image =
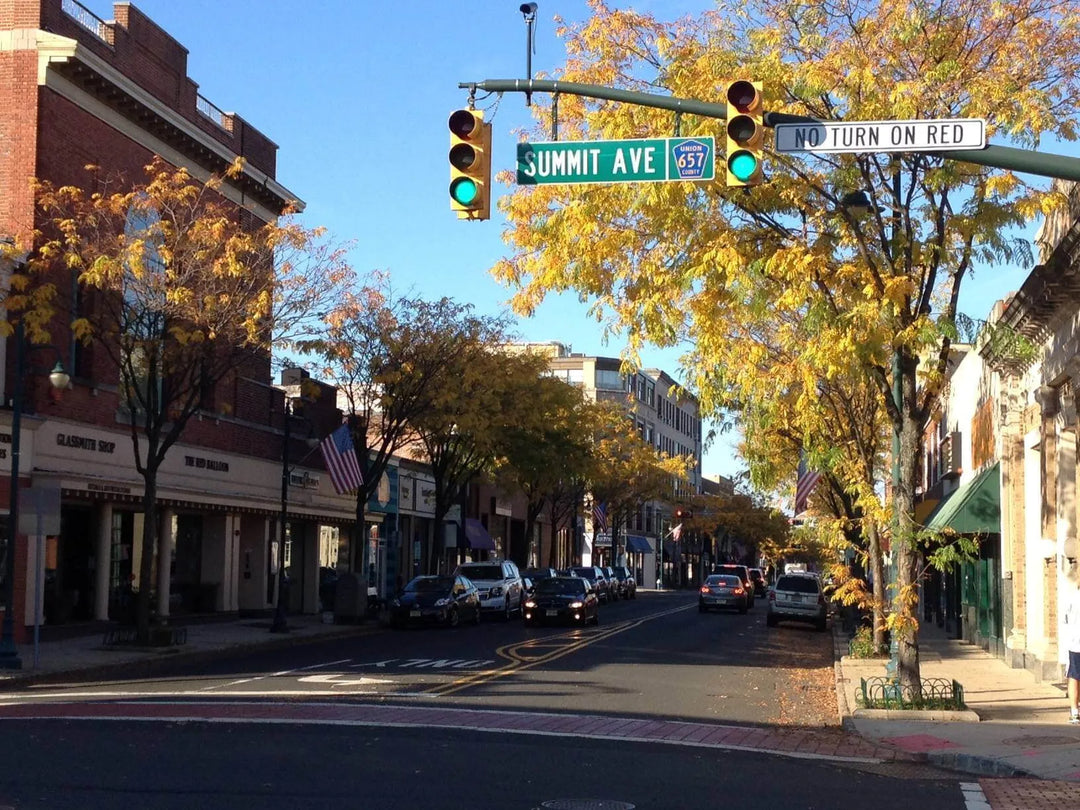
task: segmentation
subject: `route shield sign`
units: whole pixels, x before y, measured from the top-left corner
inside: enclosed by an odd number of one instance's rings
[[[985,147],[985,119],[941,119],[937,120],[896,120],[779,124],[775,126],[775,151],[779,153],[802,152],[825,153],[856,152],[920,152],[980,149]]]
[[[715,178],[715,149],[713,136],[703,137],[525,143],[517,144],[517,184],[524,185],[683,181],[707,181]]]

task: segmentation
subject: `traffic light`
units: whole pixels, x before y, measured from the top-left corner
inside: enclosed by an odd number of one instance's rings
[[[762,89],[761,82],[738,80],[728,84],[726,93],[727,105],[726,134],[727,187],[746,187],[759,185],[763,180],[763,157],[764,135]]]
[[[448,157],[451,168],[449,191],[451,200],[451,210],[456,211],[459,219],[486,220],[490,217],[491,169],[491,125],[483,122],[483,111],[472,109],[458,109],[450,115],[448,123],[451,139]]]

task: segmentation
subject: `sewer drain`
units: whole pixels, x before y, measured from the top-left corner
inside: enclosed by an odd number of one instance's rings
[[[541,806],[547,810],[634,810],[635,805],[625,802],[610,800],[583,800],[562,799],[543,802]]]
[[[1043,745],[1069,745],[1077,743],[1076,737],[1066,736],[1044,736],[1028,735],[1004,739],[1003,742],[1008,745],[1023,747],[1027,747]]]

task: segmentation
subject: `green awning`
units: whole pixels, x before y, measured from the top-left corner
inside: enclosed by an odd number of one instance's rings
[[[936,507],[927,520],[927,528],[937,531],[950,530],[958,534],[1001,534],[1000,513],[1000,463],[994,463],[952,493]]]

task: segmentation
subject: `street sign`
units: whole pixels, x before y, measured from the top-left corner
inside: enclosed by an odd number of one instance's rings
[[[825,153],[858,152],[919,152],[980,149],[985,147],[985,119],[943,119],[939,120],[914,120],[831,122],[796,124],[779,124],[775,126],[775,151],[779,153],[802,152]]]
[[[705,181],[715,179],[715,150],[713,136],[707,137],[525,143],[517,144],[517,183],[521,185],[684,181]]]

